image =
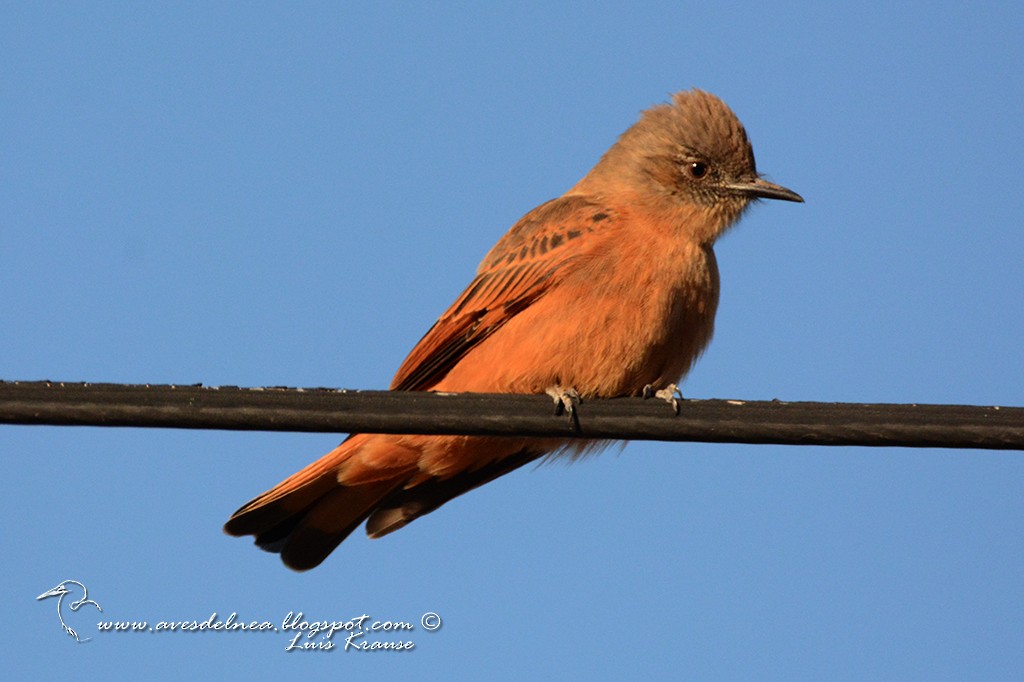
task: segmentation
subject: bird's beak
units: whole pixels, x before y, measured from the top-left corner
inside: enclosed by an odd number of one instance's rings
[[[727,188],[753,198],[759,198],[774,199],[798,202],[804,202],[803,198],[795,192],[782,186],[770,182],[761,178],[757,178],[751,181],[738,182],[727,185]]]
[[[58,596],[67,592],[60,584],[58,586],[47,591],[37,597],[37,601],[48,597]]]

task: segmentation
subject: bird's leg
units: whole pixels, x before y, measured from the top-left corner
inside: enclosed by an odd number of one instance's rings
[[[548,388],[545,392],[553,398],[556,416],[565,413],[569,418],[575,430],[579,430],[580,426],[576,407],[582,402],[580,395],[574,388],[564,389],[561,386],[555,385]]]
[[[649,384],[644,387],[642,394],[643,399],[649,399],[653,397],[658,398],[667,402],[671,405],[676,415],[680,415],[680,401],[683,397],[679,388],[675,383],[670,383],[665,388],[655,391],[653,386]]]

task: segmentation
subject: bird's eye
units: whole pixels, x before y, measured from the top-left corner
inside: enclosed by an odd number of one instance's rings
[[[707,164],[699,161],[689,162],[687,168],[691,177],[699,179],[705,176],[708,170]]]

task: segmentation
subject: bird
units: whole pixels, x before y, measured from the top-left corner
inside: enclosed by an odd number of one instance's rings
[[[81,639],[76,631],[67,625],[61,612],[64,596],[73,593],[73,589],[68,586],[75,585],[81,588],[82,597],[70,603],[69,608],[73,613],[86,604],[90,604],[102,612],[101,606],[96,602],[88,598],[87,590],[83,583],[76,580],[64,580],[53,588],[38,596],[37,600],[58,596],[57,614],[64,631],[80,643],[88,642],[92,638]]]
[[[803,202],[802,196],[759,175],[746,130],[731,109],[715,95],[695,88],[674,93],[669,100],[644,111],[583,177],[560,197],[541,204],[520,218],[484,257],[473,280],[412,349],[391,381],[390,390],[546,394],[571,412],[579,400],[655,394],[668,399],[711,339],[719,296],[719,276],[713,245],[757,199]],[[394,435],[353,433],[335,449],[238,509],[223,527],[230,536],[253,535],[259,548],[278,553],[285,566],[300,572],[317,566],[363,522],[371,539],[390,534],[458,496],[545,456],[578,457],[607,443],[573,439],[444,435]]]

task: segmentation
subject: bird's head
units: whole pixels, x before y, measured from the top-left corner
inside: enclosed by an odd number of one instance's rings
[[[763,179],[757,172],[753,151],[743,125],[724,102],[710,93],[695,89],[676,93],[670,103],[658,105],[643,112],[639,121],[624,133],[590,174],[600,181],[613,182],[618,178],[664,198],[669,202],[701,209],[707,218],[708,234],[699,236],[712,241],[736,221],[752,201],[763,198],[802,202],[802,197],[793,191]]]
[[[62,581],[60,584],[38,596],[36,600],[40,600],[51,597],[59,597],[69,593],[72,591],[67,587],[68,581]]]

